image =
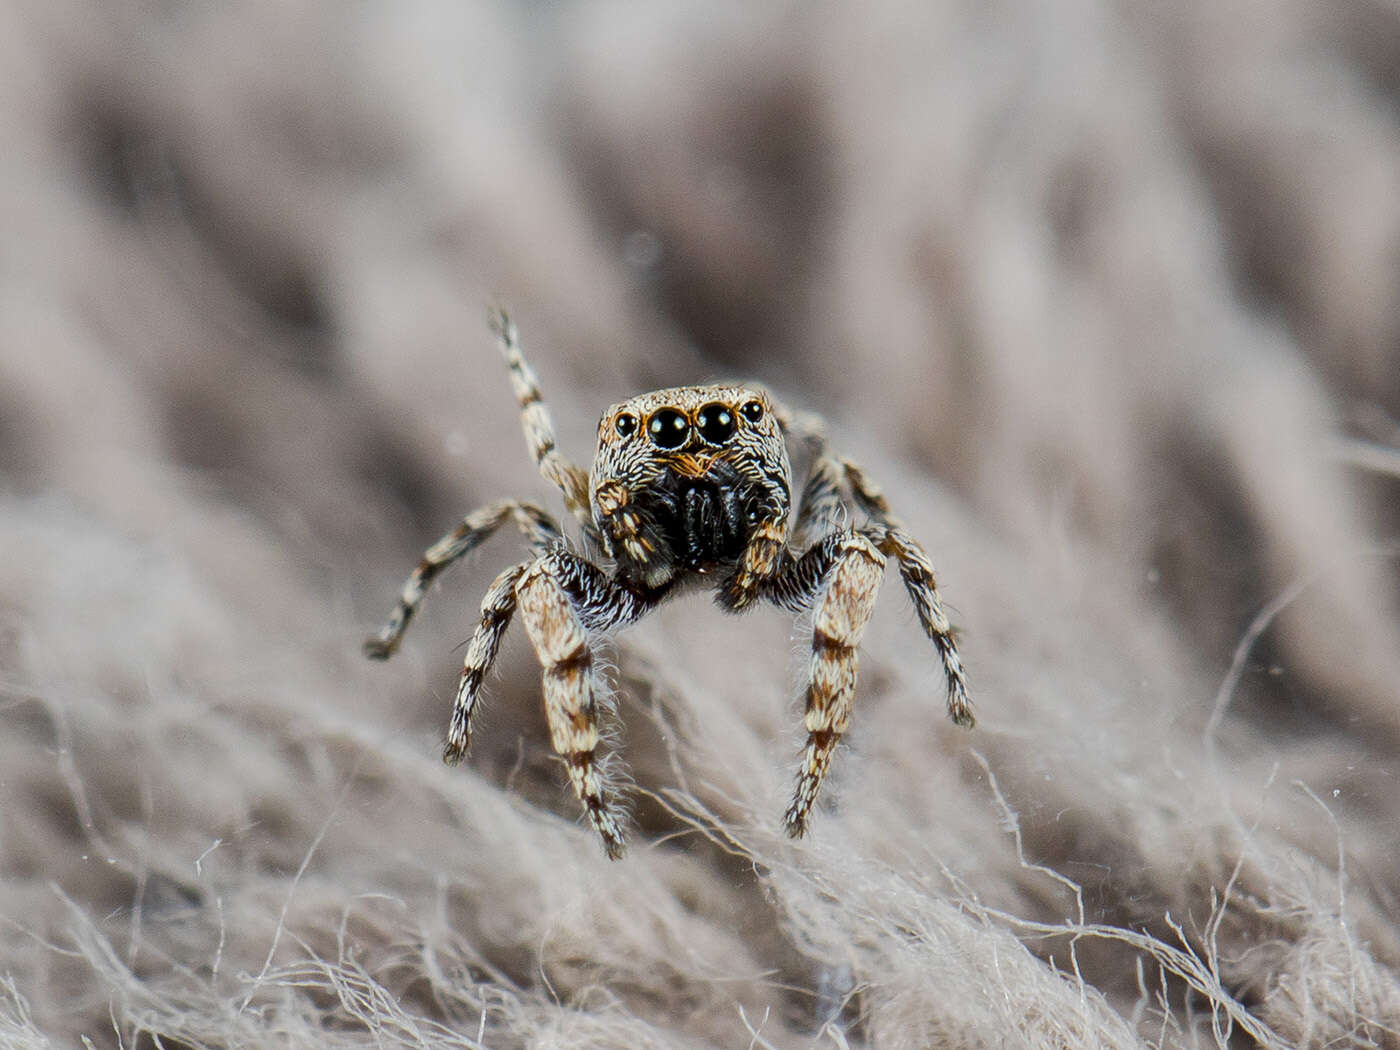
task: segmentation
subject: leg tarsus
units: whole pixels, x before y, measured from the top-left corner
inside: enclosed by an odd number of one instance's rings
[[[383,661],[389,659],[393,654],[395,647],[387,638],[376,635],[365,639],[362,645],[362,651],[366,658]]]

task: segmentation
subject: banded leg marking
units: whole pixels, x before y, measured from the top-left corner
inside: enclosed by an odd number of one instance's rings
[[[800,837],[806,832],[811,813],[837,744],[849,725],[858,668],[858,646],[874,610],[883,576],[885,559],[866,537],[852,532],[841,539],[840,550],[827,575],[826,584],[813,618],[813,640],[804,718],[808,739],[793,799],[783,819],[790,837]]]
[[[970,728],[976,724],[967,690],[968,684],[950,622],[944,610],[937,588],[932,563],[924,549],[905,529],[902,523],[893,515],[880,487],[852,460],[841,458],[835,460],[842,472],[856,503],[876,524],[870,531],[881,551],[896,558],[902,580],[924,631],[938,651],[947,686],[947,708],[950,718],[961,727]]]
[[[488,319],[510,371],[512,387],[520,408],[523,431],[532,456],[542,476],[562,492],[568,511],[591,532],[593,526],[589,502],[587,473],[568,460],[556,447],[556,438],[551,418],[543,399],[535,372],[525,359],[521,350],[516,325],[503,310],[493,310]]]
[[[796,548],[803,549],[832,531],[846,509],[841,490],[841,469],[838,463],[827,455],[819,455],[813,462],[799,504],[792,542]]]
[[[934,644],[940,656],[947,686],[947,708],[950,718],[960,726],[971,729],[976,723],[969,698],[966,676],[956,645],[951,624],[944,610],[936,585],[932,563],[923,549],[907,532],[897,527],[885,527],[876,542],[881,551],[895,557],[907,593],[925,633]]]
[[[599,739],[592,653],[583,624],[546,558],[538,559],[527,569],[515,587],[520,614],[543,669],[544,702],[554,750],[564,759],[572,788],[583,806],[589,822],[601,838],[607,855],[615,860],[623,855],[625,845],[618,817],[606,795],[596,757]]]
[[[448,764],[460,763],[469,749],[471,722],[484,678],[495,660],[517,604],[515,587],[530,563],[526,562],[511,567],[500,574],[492,584],[482,601],[480,620],[467,649],[463,670],[455,697],[443,757]]]
[[[425,552],[420,563],[406,580],[397,604],[385,626],[362,644],[365,655],[373,659],[386,660],[397,650],[404,632],[420,606],[428,587],[436,577],[453,563],[479,546],[508,519],[514,520],[536,553],[541,553],[562,539],[562,534],[551,516],[535,504],[508,499],[493,502],[469,514],[456,529],[442,537]]]

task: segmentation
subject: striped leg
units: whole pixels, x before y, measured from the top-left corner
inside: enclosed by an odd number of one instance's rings
[[[543,669],[543,693],[553,749],[564,759],[572,787],[583,806],[587,819],[602,839],[609,858],[620,859],[625,847],[618,814],[607,797],[596,755],[599,740],[597,696],[592,654],[586,630],[619,626],[637,619],[652,603],[613,583],[600,570],[567,550],[557,549],[536,559],[523,573],[515,587],[520,615]]]
[[[467,649],[462,673],[453,706],[443,758],[448,764],[456,764],[464,758],[470,746],[471,719],[477,704],[480,687],[496,656],[517,604],[515,588],[530,563],[526,562],[511,567],[500,574],[492,584],[482,602],[480,620]]]
[[[813,619],[813,636],[809,683],[806,694],[805,718],[808,740],[793,800],[783,820],[790,837],[801,837],[806,831],[810,815],[837,743],[848,727],[858,667],[857,648],[873,612],[883,576],[885,558],[865,536],[852,532],[818,548],[798,562],[793,571],[800,572],[809,558],[815,563],[833,557]]]
[[[947,684],[947,707],[950,718],[958,725],[969,728],[976,724],[969,699],[965,672],[957,650],[951,625],[944,611],[936,585],[932,563],[922,547],[893,515],[879,487],[852,461],[841,458],[840,463],[857,504],[876,522],[876,527],[871,530],[881,551],[896,558],[904,585],[924,630],[939,652]]]
[[[395,652],[407,627],[422,601],[427,588],[436,577],[451,564],[476,548],[508,519],[513,519],[538,553],[562,539],[559,527],[547,513],[536,505],[513,500],[501,500],[481,508],[466,517],[461,524],[430,547],[405,583],[398,602],[385,626],[362,644],[365,654],[372,659],[386,660]]]
[[[951,625],[944,611],[936,586],[931,562],[922,547],[903,529],[887,527],[871,529],[873,533],[880,533],[877,543],[881,551],[896,558],[904,585],[924,630],[939,652],[947,685],[947,707],[950,718],[959,726],[973,728],[975,721],[968,695],[966,676],[955,642]]]
[[[554,430],[548,410],[544,403],[535,373],[523,356],[515,324],[503,310],[493,310],[488,319],[510,371],[512,387],[520,407],[523,430],[532,455],[543,477],[562,491],[568,509],[591,536],[594,529],[589,503],[587,472],[572,463],[557,450]]]

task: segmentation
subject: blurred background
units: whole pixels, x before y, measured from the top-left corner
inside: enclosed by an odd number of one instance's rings
[[[1391,0],[793,4],[44,0],[3,0],[0,20],[0,1047],[55,1046],[1400,1046],[1400,623],[1400,297],[1400,9]],[[607,649],[634,816],[629,859],[610,865],[578,817],[542,722],[537,664],[518,630],[506,644],[467,765],[441,767],[440,738],[480,594],[521,547],[503,534],[435,590],[393,662],[370,665],[358,653],[422,551],[473,507],[506,494],[561,505],[533,470],[485,313],[494,301],[513,311],[567,451],[586,465],[602,408],[645,388],[751,378],[830,421],[834,445],[866,466],[933,557],[960,629],[980,724],[970,735],[945,722],[937,663],[893,580],[865,646],[854,727],[808,841],[788,844],[779,826],[798,749],[803,630],[772,609],[728,619],[699,594],[671,604]]]

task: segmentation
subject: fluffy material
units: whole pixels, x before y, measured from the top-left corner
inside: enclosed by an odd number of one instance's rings
[[[1400,15],[1375,0],[1157,3],[533,4],[474,2],[168,4],[19,0],[0,13],[0,876],[0,1047],[1055,1047],[1400,1046],[1397,547],[1400,302]],[[833,446],[864,465],[935,560],[968,666],[979,724],[970,734],[945,721],[939,666],[892,579],[866,638],[852,730],[806,840],[787,841],[779,826],[801,739],[797,681],[808,640],[774,609],[727,617],[697,594],[666,605],[610,651],[614,730],[632,782],[631,853],[612,864],[583,825],[547,743],[537,666],[518,629],[507,640],[467,764],[450,770],[438,758],[461,653],[486,585],[520,548],[503,533],[433,592],[394,661],[371,665],[358,652],[422,550],[476,505],[507,495],[561,503],[533,471],[484,313],[492,301],[510,306],[568,452],[586,465],[600,409],[647,388],[747,378],[833,420]]]

